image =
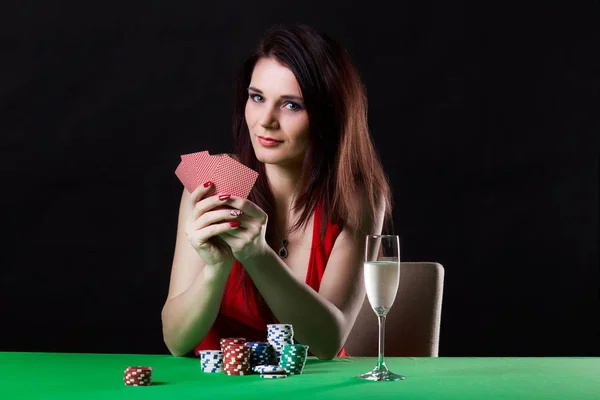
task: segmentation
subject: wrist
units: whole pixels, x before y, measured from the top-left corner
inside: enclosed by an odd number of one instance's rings
[[[233,262],[228,265],[223,264],[215,265],[205,265],[202,276],[202,282],[209,285],[213,286],[217,286],[224,283],[227,279],[232,269]]]
[[[243,264],[245,268],[253,268],[260,265],[264,265],[267,260],[278,257],[274,250],[269,246],[267,245],[248,257],[243,259],[238,259],[239,262]]]

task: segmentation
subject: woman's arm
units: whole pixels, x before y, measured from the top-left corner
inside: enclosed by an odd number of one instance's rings
[[[187,190],[183,191],[180,207],[175,249],[168,296],[162,310],[163,338],[170,352],[177,356],[185,355],[197,345],[205,337],[215,320],[218,313],[220,304],[233,260],[232,255],[220,257],[228,265],[207,265],[191,244],[198,231],[188,224],[199,212],[197,202],[203,195],[204,189],[200,188],[190,195]],[[211,199],[203,202],[209,207],[218,200]],[[218,229],[217,224],[212,227],[203,229]],[[186,227],[190,228],[186,234]]]
[[[293,325],[296,338],[299,342],[309,345],[310,351],[320,359],[330,359],[336,356],[343,345],[353,325],[364,299],[365,293],[362,273],[364,260],[365,240],[362,234],[353,234],[347,230],[343,230],[338,237],[333,248],[324,273],[318,293],[305,283],[297,280],[286,265],[268,245],[261,252],[241,261],[260,292],[278,320]],[[370,225],[370,232],[374,234],[381,233],[386,206],[382,204],[375,219]]]

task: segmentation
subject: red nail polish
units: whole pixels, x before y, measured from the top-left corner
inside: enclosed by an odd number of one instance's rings
[[[241,222],[237,221],[232,221],[234,222],[230,222],[230,226],[233,227],[237,227],[241,225]]]
[[[231,197],[230,196],[229,194],[226,195],[221,195],[219,196],[219,200],[225,200]]]
[[[203,184],[203,185],[205,188],[210,186],[212,183],[211,181],[208,181]]]

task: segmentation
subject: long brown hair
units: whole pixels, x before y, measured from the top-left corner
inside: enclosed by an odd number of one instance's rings
[[[265,171],[264,165],[255,157],[245,116],[245,108],[248,97],[247,91],[255,64],[260,58],[273,58],[291,70],[299,84],[309,118],[309,144],[303,163],[298,192],[294,208],[302,210],[299,219],[291,229],[295,230],[306,225],[318,202],[322,202],[322,223],[320,230],[323,239],[327,220],[363,234],[369,234],[369,225],[375,215],[381,201],[386,205],[385,226],[391,222],[392,203],[390,185],[372,141],[367,123],[367,100],[365,90],[358,73],[345,49],[325,33],[305,25],[275,25],[264,34],[257,51],[243,64],[237,81],[233,129],[236,152],[242,163],[259,172],[259,176],[249,198],[269,215],[266,237],[268,244],[275,248],[275,235],[273,224],[276,219],[274,199]],[[358,195],[364,196],[362,204],[357,201]]]

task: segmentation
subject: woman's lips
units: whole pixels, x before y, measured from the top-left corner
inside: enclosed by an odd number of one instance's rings
[[[265,137],[258,136],[259,143],[264,146],[267,147],[273,147],[278,145],[282,143],[282,141],[279,141],[268,138],[263,138]]]

